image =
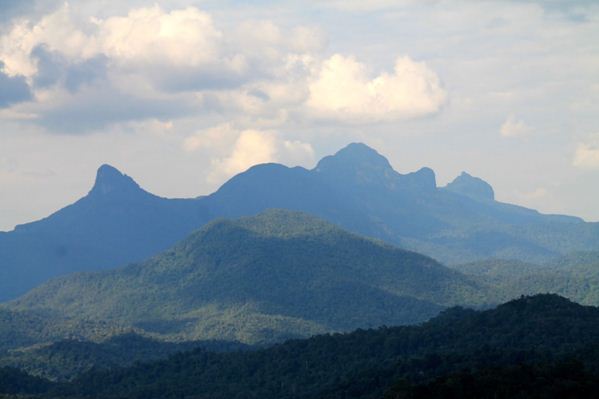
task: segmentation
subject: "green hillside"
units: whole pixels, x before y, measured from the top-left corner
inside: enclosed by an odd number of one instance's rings
[[[10,367],[20,369],[32,375],[55,381],[66,381],[91,370],[110,369],[120,367],[131,366],[138,362],[163,359],[175,353],[201,348],[215,352],[224,352],[251,349],[247,346],[237,343],[221,341],[193,341],[177,343],[154,340],[131,333],[113,336],[100,342],[96,342],[73,339],[60,340],[46,345],[36,345],[26,348],[8,351],[0,358],[0,367]]]
[[[555,293],[580,303],[588,305],[599,306],[599,252],[577,252],[544,264],[525,263],[518,261],[493,259],[451,266],[456,270],[469,276],[481,284],[494,287],[501,300],[507,300],[522,295],[540,293]]]
[[[483,303],[488,293],[484,287],[424,256],[349,233],[331,224],[301,213],[273,209],[254,217],[212,222],[171,249],[147,261],[116,270],[93,273],[82,273],[52,280],[10,304],[11,310],[46,312],[65,317],[99,320],[131,327],[155,337],[172,340],[218,339],[251,343],[263,343],[333,331],[346,331],[358,328],[414,323],[426,320],[447,306],[458,304],[470,305]]]

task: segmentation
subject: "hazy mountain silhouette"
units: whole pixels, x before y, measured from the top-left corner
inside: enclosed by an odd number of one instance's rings
[[[257,165],[231,179],[213,194],[195,199],[164,199],[145,192],[129,177],[106,165],[99,169],[95,185],[86,197],[42,220],[19,226],[13,231],[0,234],[0,300],[13,298],[51,277],[77,271],[106,269],[141,259],[164,250],[207,222],[218,217],[235,217],[256,214],[268,208],[284,208],[311,213],[357,233],[374,237],[432,256],[444,262],[462,262],[494,257],[539,261],[577,251],[593,250],[599,247],[599,223],[587,223],[575,217],[541,215],[536,211],[495,201],[492,188],[482,180],[463,174],[446,187],[436,187],[434,172],[426,167],[409,174],[398,174],[383,156],[365,145],[354,143],[323,159],[311,170],[274,164]]]
[[[194,200],[168,199],[158,197],[143,190],[129,177],[110,166],[104,165],[98,169],[95,184],[87,196],[41,220],[16,227],[14,231],[0,234],[0,300],[14,297],[37,285],[51,277],[77,271],[108,269],[131,261],[145,258],[167,248],[207,221],[207,213],[202,210],[201,204]]]

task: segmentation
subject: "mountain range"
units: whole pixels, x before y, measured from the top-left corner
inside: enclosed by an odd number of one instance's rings
[[[234,218],[256,214],[270,208],[283,208],[310,213],[353,232],[380,239],[408,250],[420,252],[445,263],[461,263],[489,258],[499,258],[542,262],[578,251],[589,251],[599,247],[599,224],[567,216],[544,215],[529,209],[496,201],[491,185],[464,172],[446,187],[437,187],[434,171],[428,168],[407,174],[397,173],[383,156],[363,144],[354,143],[323,159],[311,170],[274,164],[257,165],[231,179],[213,194],[192,199],[165,199],[146,192],[128,176],[105,164],[99,168],[94,186],[87,196],[41,220],[18,226],[13,231],[0,233],[0,301],[15,298],[50,278],[74,272],[103,270],[142,260],[165,250],[208,222],[223,217]]]

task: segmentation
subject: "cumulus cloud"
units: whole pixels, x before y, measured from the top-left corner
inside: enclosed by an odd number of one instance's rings
[[[352,57],[336,54],[323,62],[321,68],[309,86],[310,95],[306,105],[319,117],[338,119],[344,121],[382,121],[404,119],[427,115],[439,111],[446,98],[446,93],[441,86],[438,76],[423,62],[416,62],[406,56],[397,58],[392,74],[385,72],[375,77],[370,77],[366,66]]]
[[[281,138],[275,131],[254,129],[237,129],[229,122],[199,131],[185,138],[182,144],[183,148],[188,152],[200,151],[205,150],[212,154],[216,153],[221,155],[212,160],[212,169],[207,177],[209,181],[215,183],[244,171],[253,166],[261,163],[278,162],[293,166],[297,165],[308,166],[314,163],[314,150],[311,144],[297,140],[289,140]]]
[[[215,28],[210,15],[193,7],[165,12],[158,5],[148,8],[133,9],[125,16],[116,16],[101,20],[95,20],[98,30],[95,39],[98,43],[99,49],[107,55],[126,63],[136,64],[145,63],[157,64],[171,63],[177,65],[196,66],[212,62],[219,56],[219,42],[223,35]]]
[[[322,51],[326,45],[326,38],[320,29],[304,26],[285,28],[270,20],[247,20],[220,30],[210,14],[195,7],[166,10],[157,5],[132,9],[122,14],[99,17],[79,15],[66,2],[61,8],[36,20],[17,20],[0,38],[0,59],[5,62],[4,72],[13,79],[19,76],[30,84],[35,93],[36,102],[21,111],[46,129],[73,132],[96,131],[111,124],[146,118],[168,119],[210,113],[256,128],[278,128],[292,117],[305,120],[333,119],[349,123],[377,123],[418,117],[436,113],[445,101],[446,95],[436,74],[423,62],[417,62],[406,56],[397,58],[393,71],[372,75],[367,65],[350,56],[337,54],[323,60]]]
[[[240,134],[236,142],[230,155],[223,159],[217,161],[215,165],[217,170],[225,175],[230,176],[243,171],[254,165],[264,163],[271,162],[275,160],[277,150],[275,138],[272,133],[255,130],[243,130]]]
[[[50,51],[58,51],[68,57],[78,59],[93,57],[98,54],[98,48],[91,37],[85,33],[83,27],[78,27],[78,22],[73,19],[69,7],[66,5],[56,11],[45,16],[35,23],[25,19],[17,21],[6,34],[0,37],[0,58],[5,64],[5,70],[10,76],[21,75],[31,78],[37,73],[37,63],[35,58],[31,56],[33,49],[40,45],[44,45]]]
[[[29,86],[23,76],[8,76],[3,71],[3,64],[0,60],[0,108],[4,108],[16,103],[30,100],[32,96]]]
[[[573,161],[573,166],[584,169],[599,169],[599,145],[594,145],[592,144],[580,143],[576,149]]]
[[[518,119],[513,116],[509,116],[500,127],[500,134],[504,137],[518,137],[523,136],[529,134],[533,129],[522,120]]]
[[[209,75],[214,75],[216,71],[238,74],[243,73],[246,66],[243,56],[239,54],[223,54],[222,33],[216,29],[209,14],[193,7],[166,12],[158,6],[134,9],[123,16],[113,16],[103,19],[93,17],[87,21],[76,19],[67,3],[62,8],[44,17],[36,23],[22,21],[16,24],[0,41],[0,58],[5,60],[8,72],[12,74],[20,74],[30,77],[38,74],[39,54],[35,54],[35,49],[42,46],[55,56],[59,55],[74,62],[79,62],[100,56],[108,58],[118,67],[139,73],[145,73],[155,80],[162,84],[159,78],[165,74],[165,68],[177,69],[179,80],[181,74],[185,75],[200,74],[205,69]]]
[[[22,18],[11,25],[0,38],[0,59],[5,62],[4,71],[9,78],[23,77],[36,91],[37,106],[30,106],[24,112],[46,128],[61,129],[73,119],[76,127],[68,130],[86,131],[102,128],[109,124],[134,118],[174,116],[177,106],[184,112],[212,112],[233,114],[250,111],[244,114],[278,123],[286,118],[287,112],[282,106],[301,106],[306,95],[298,97],[297,93],[305,93],[307,71],[297,66],[310,57],[307,52],[318,51],[325,45],[321,30],[302,26],[284,29],[271,21],[245,21],[223,32],[216,27],[210,14],[195,7],[165,10],[158,5],[132,9],[124,14],[100,18],[80,16],[66,2],[61,8],[34,21]],[[160,108],[152,105],[167,102],[166,111],[155,115],[148,115]],[[81,115],[91,116],[89,130],[82,126]],[[195,97],[196,110],[190,110],[189,94]],[[113,97],[114,106],[102,99]],[[131,113],[124,107],[132,107]]]

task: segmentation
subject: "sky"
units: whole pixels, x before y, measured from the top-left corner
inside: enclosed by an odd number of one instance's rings
[[[85,195],[92,187],[97,167],[107,162],[135,179],[144,189],[163,197],[195,197],[213,192],[230,177],[257,163],[276,162],[313,168],[318,160],[352,142],[364,142],[386,156],[397,171],[405,173],[427,166],[435,170],[439,187],[466,171],[487,181],[494,187],[497,199],[552,213],[576,215],[590,221],[599,221],[599,7],[598,1],[484,1],[437,0],[253,1],[112,1],[0,0],[0,230],[9,231],[16,225],[42,218]]]

